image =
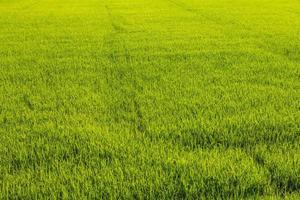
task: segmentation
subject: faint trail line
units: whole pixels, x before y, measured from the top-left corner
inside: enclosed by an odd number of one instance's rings
[[[115,18],[112,13],[111,10],[108,5],[105,5],[105,7],[107,11],[111,25],[114,31],[118,33],[120,33],[125,32],[123,33],[129,32],[126,29],[119,24],[118,24],[114,18]]]
[[[271,42],[271,40],[268,41],[267,39],[265,40],[263,40],[263,45],[256,45],[258,49],[260,49],[273,55],[278,56],[287,60],[288,61],[300,63],[300,50],[297,48],[288,48],[286,47],[280,48],[280,45],[276,44],[276,42]]]
[[[185,3],[180,0],[165,0],[167,1],[181,9],[190,13],[202,19],[204,19],[207,21],[209,21],[221,27],[225,26],[223,25],[228,25],[233,26],[236,28],[240,28],[250,30],[248,31],[253,30],[249,27],[244,25],[245,24],[240,24],[235,21],[231,20],[230,21],[226,20],[227,21],[221,21],[225,19],[214,17],[216,16],[209,16],[198,9],[190,7],[189,5]]]
[[[255,32],[255,29],[252,28],[247,25],[230,20],[230,21],[227,20],[222,22],[222,19],[219,19],[214,17],[210,17],[201,12],[200,10],[189,7],[188,5],[180,0],[165,0],[167,1],[181,9],[213,23],[220,26],[220,27],[226,25],[232,26],[239,29],[246,30],[250,32]],[[270,43],[270,41],[265,40],[264,42],[263,40],[263,45],[257,45],[256,43],[256,48],[261,49],[261,50],[286,59],[292,62],[299,62],[300,60],[300,53],[297,48],[288,49],[286,48],[281,49],[277,47],[281,46],[276,42]]]
[[[136,81],[137,77],[136,71],[132,68],[133,62],[131,53],[127,46],[126,47],[124,36],[121,35],[123,34],[127,35],[131,33],[119,22],[120,18],[113,15],[111,10],[108,5],[105,5],[109,19],[112,29],[107,35],[105,39],[105,44],[103,45],[107,47],[106,57],[113,66],[108,68],[106,73],[109,74],[107,80],[108,83],[113,90],[118,90],[117,92],[123,96],[123,102],[120,102],[121,106],[124,105],[129,105],[133,109],[127,110],[123,107],[117,107],[117,109],[121,109],[125,112],[131,113],[135,116],[133,124],[129,119],[125,118],[125,122],[129,124],[133,125],[134,130],[140,133],[146,133],[146,127],[143,121],[143,115],[141,110],[141,106],[138,100],[137,95],[141,88]],[[130,90],[123,88],[129,86]],[[117,81],[108,80],[113,79]]]
[[[167,0],[178,7],[182,8],[182,9],[190,12],[194,12],[197,11],[189,7],[184,3],[180,1],[172,0]]]
[[[146,128],[144,123],[143,120],[143,116],[142,114],[140,105],[136,99],[135,97],[134,101],[134,105],[135,111],[137,118],[136,125],[137,123],[137,130],[142,133],[145,133],[146,132]]]
[[[266,164],[265,158],[263,158],[263,156],[257,153],[253,152],[253,150],[245,150],[245,152],[249,157],[253,159],[253,160],[257,165],[257,166],[262,168],[268,172],[269,176],[268,178],[272,184],[270,184],[271,188],[276,191],[278,192],[281,197],[284,197],[285,192],[286,192],[284,188],[278,186],[278,183],[276,179],[275,181],[273,177],[274,172],[272,172],[272,170]],[[296,191],[296,188],[295,190],[291,190],[292,192]]]

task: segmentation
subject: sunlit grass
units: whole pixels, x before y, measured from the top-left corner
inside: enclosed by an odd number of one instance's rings
[[[298,1],[240,0],[134,0],[0,0],[0,199],[82,199],[86,198],[137,199],[194,199],[199,198],[214,199],[243,198],[278,199],[300,199],[300,139],[300,11],[300,5]]]

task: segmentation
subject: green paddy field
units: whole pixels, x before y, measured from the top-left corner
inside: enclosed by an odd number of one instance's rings
[[[211,199],[300,199],[300,0],[70,0],[0,0],[0,199]]]

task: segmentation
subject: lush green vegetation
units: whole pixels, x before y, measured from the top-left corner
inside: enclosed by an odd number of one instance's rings
[[[79,199],[92,198],[131,199],[226,198],[300,199],[300,2],[296,0],[66,0],[0,0],[0,199]]]

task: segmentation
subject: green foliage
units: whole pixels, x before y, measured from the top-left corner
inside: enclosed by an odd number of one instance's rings
[[[136,0],[0,0],[0,199],[283,199],[300,199],[300,192],[300,41],[300,5],[298,1],[274,0]]]

